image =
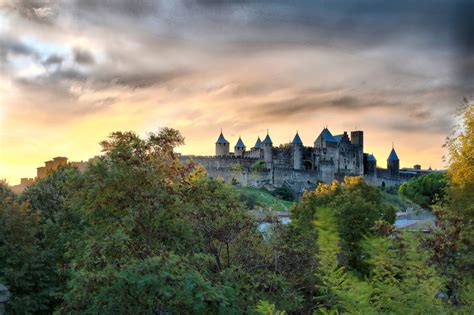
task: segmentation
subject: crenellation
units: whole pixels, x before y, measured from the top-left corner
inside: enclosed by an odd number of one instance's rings
[[[229,143],[221,132],[216,143],[216,156],[200,156],[190,155],[180,156],[181,161],[191,160],[204,166],[211,177],[220,177],[227,181],[238,181],[243,185],[270,184],[276,186],[289,183],[296,187],[314,187],[319,182],[331,182],[335,180],[342,180],[346,176],[365,176],[370,183],[378,185],[395,185],[426,172],[420,169],[406,169],[400,170],[398,157],[393,147],[387,162],[387,169],[378,168],[375,157],[371,154],[364,153],[364,136],[363,131],[359,130],[333,135],[326,126],[316,138],[312,146],[305,147],[297,131],[292,142],[274,146],[268,131],[263,141],[258,137],[254,146],[248,151],[245,145],[243,139],[239,137],[234,148],[234,152],[228,151]],[[264,163],[267,172],[256,172],[253,167],[258,163]]]

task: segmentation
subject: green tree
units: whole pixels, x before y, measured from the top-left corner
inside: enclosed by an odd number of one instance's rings
[[[68,249],[74,247],[82,226],[80,217],[78,212],[71,209],[68,205],[68,201],[74,193],[72,187],[73,183],[80,174],[76,168],[69,166],[63,166],[52,172],[45,178],[28,187],[19,198],[29,204],[31,211],[40,218],[35,239],[38,245],[41,249],[40,255],[45,264],[42,268],[47,275],[50,298],[50,303],[49,308],[53,309],[57,305],[61,303],[65,288],[67,267],[70,261],[66,254]]]
[[[46,265],[35,237],[38,232],[39,226],[39,217],[36,213],[31,213],[28,203],[19,201],[14,193],[4,184],[0,182],[0,283],[5,284],[11,293],[11,300],[7,308],[13,314],[23,314],[43,312],[47,310],[50,299],[50,291],[48,275],[45,271]]]
[[[377,188],[369,185],[360,177],[346,177],[341,189],[331,202],[330,205],[334,210],[344,258],[344,264],[357,269],[360,271],[364,271],[361,258],[360,243],[364,236],[372,234],[372,229],[378,220],[383,220],[393,225],[396,215],[393,207],[384,203],[382,192]]]
[[[402,196],[419,205],[423,207],[430,207],[438,201],[444,197],[448,182],[445,173],[433,173],[414,178],[407,182],[401,185],[399,191]]]
[[[474,152],[474,105],[472,101],[464,100],[459,119],[460,123],[456,128],[455,135],[446,142],[449,150],[449,160],[450,164],[448,169],[449,185],[444,202],[435,206],[436,227],[426,240],[425,245],[430,249],[432,262],[438,269],[445,280],[446,292],[451,303],[457,307],[461,313],[464,308],[471,311],[474,306],[474,295],[472,290],[474,282],[474,240],[474,164],[473,160]]]
[[[102,143],[106,155],[96,164],[91,166],[76,182],[74,188],[76,192],[69,203],[81,216],[85,226],[70,253],[72,260],[68,289],[62,311],[74,313],[86,312],[115,313],[130,309],[137,313],[159,311],[174,313],[233,313],[251,311],[260,299],[264,299],[293,310],[299,301],[284,278],[274,271],[270,246],[258,231],[256,224],[232,187],[222,182],[206,178],[201,168],[193,164],[182,165],[173,152],[173,148],[183,142],[176,130],[164,129],[157,134],[152,134],[146,139],[141,139],[133,133],[113,133],[109,140]]]

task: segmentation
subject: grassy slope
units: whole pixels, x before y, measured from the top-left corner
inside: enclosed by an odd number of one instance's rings
[[[257,188],[245,187],[236,187],[236,191],[251,195],[254,197],[257,205],[267,209],[272,207],[272,210],[281,211],[288,210],[294,203],[294,202],[283,200],[278,198],[274,196],[266,190]]]
[[[407,201],[399,195],[391,194],[386,192],[382,192],[384,200],[387,204],[394,206],[397,212],[404,211],[409,207],[410,207],[414,206],[412,205]]]

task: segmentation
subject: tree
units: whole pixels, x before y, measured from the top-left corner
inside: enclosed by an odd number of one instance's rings
[[[430,207],[434,204],[439,200],[443,199],[446,191],[448,182],[445,173],[432,173],[414,178],[407,182],[401,185],[399,191],[402,196],[423,207]]]
[[[453,137],[448,139],[446,145],[449,150],[449,160],[450,164],[448,169],[449,185],[444,202],[436,205],[434,213],[437,217],[435,229],[426,240],[425,245],[431,252],[431,260],[445,279],[446,292],[451,303],[460,308],[464,307],[472,309],[474,297],[472,290],[474,283],[474,276],[472,272],[474,268],[474,162],[474,103],[465,99],[459,117],[460,125],[456,127],[456,131]]]
[[[383,220],[392,224],[395,222],[395,209],[391,206],[384,203],[381,191],[375,187],[369,185],[360,177],[346,177],[341,189],[330,203],[330,205],[334,210],[343,252],[346,262],[346,267],[352,267],[362,271],[364,270],[361,259],[360,242],[364,236],[372,234],[372,229],[378,220]]]
[[[471,221],[474,220],[474,101],[469,101],[465,99],[461,110],[461,125],[455,129],[459,132],[452,138],[448,139],[447,144],[449,151],[449,158],[450,164],[448,169],[448,173],[450,178],[450,208],[462,217]]]
[[[50,299],[50,290],[48,278],[48,273],[43,271],[47,266],[41,255],[41,251],[35,236],[37,234],[39,226],[39,217],[36,213],[31,213],[28,203],[19,201],[16,196],[4,183],[0,183],[0,283],[4,284],[8,288],[12,295],[8,311],[14,314],[23,314],[39,312],[47,310]]]
[[[258,231],[256,223],[240,200],[234,188],[220,181],[206,178],[202,168],[191,163],[182,165],[172,151],[174,147],[182,143],[182,139],[177,132],[164,128],[157,134],[152,134],[146,139],[142,139],[132,132],[116,132],[106,141],[102,142],[105,156],[89,168],[74,184],[75,193],[68,204],[81,215],[84,227],[75,245],[68,254],[72,257],[68,289],[61,311],[71,313],[89,312],[96,313],[115,313],[130,309],[134,312],[203,313],[232,313],[252,311],[259,300],[264,299],[293,310],[298,301],[284,278],[274,272],[270,246]]]
[[[22,194],[20,198],[23,202],[28,203],[32,213],[36,215],[39,219],[38,225],[35,236],[35,240],[41,250],[39,254],[44,262],[43,271],[48,276],[42,280],[47,281],[47,285],[49,290],[49,308],[53,309],[62,302],[63,297],[66,286],[66,277],[67,267],[70,262],[66,254],[68,249],[74,247],[82,227],[81,219],[79,213],[75,211],[68,205],[68,201],[74,193],[72,187],[73,183],[80,175],[78,169],[69,165],[63,166],[51,173],[45,178],[28,187]]]

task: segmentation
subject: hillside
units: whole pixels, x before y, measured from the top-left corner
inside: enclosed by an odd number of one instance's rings
[[[288,211],[294,202],[281,199],[271,194],[268,190],[260,188],[242,187],[236,187],[242,201],[246,202],[250,209],[259,206],[267,209],[271,208],[272,210],[281,211]]]

